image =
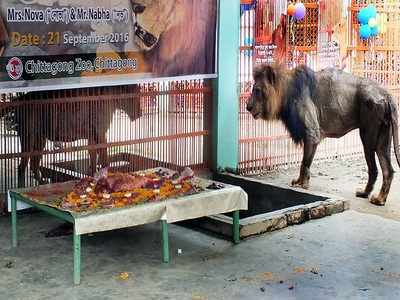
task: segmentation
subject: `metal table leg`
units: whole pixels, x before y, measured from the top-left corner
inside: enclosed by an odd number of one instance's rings
[[[239,211],[235,211],[234,213],[233,211],[233,226],[232,231],[233,241],[236,245],[237,244],[240,242],[240,226]]]
[[[79,283],[80,285],[80,281],[81,261],[81,236],[76,234],[74,229],[73,241],[74,261],[74,284],[78,285]]]
[[[12,223],[12,247],[15,248],[17,247],[17,201],[14,196],[11,195],[11,207],[12,219],[11,217]]]
[[[161,220],[162,234],[162,240],[163,262],[165,263],[169,263],[170,259],[169,250],[168,228],[168,225],[166,220]]]

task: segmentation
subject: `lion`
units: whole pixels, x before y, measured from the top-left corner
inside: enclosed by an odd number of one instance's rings
[[[391,146],[393,138],[396,159],[400,167],[400,161],[398,127],[398,115],[395,101],[391,94],[376,82],[369,79],[356,76],[335,68],[329,68],[316,72],[305,66],[300,66],[292,70],[288,70],[281,65],[261,65],[256,67],[253,75],[254,81],[252,92],[247,104],[247,109],[255,119],[282,121],[296,145],[303,145],[303,157],[298,179],[292,181],[292,186],[308,189],[310,177],[310,168],[319,143],[325,138],[339,138],[355,129],[359,129],[368,168],[368,182],[365,188],[356,192],[356,197],[369,198],[378,176],[378,171],[375,156],[375,152],[379,159],[383,175],[383,183],[379,194],[371,196],[370,203],[381,206],[385,205],[394,175],[394,170],[391,163]]]

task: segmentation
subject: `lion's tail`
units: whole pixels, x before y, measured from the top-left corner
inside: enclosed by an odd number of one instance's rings
[[[390,101],[390,105],[391,119],[392,130],[393,136],[394,148],[396,159],[398,163],[398,164],[400,168],[400,151],[399,136],[399,132],[398,115],[396,105],[394,101]]]

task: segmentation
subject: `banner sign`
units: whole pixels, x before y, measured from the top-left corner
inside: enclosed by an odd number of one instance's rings
[[[121,84],[184,76],[215,77],[217,0],[0,0],[0,90],[32,90]]]

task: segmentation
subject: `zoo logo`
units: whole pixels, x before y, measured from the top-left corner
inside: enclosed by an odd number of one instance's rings
[[[16,57],[14,57],[10,59],[6,67],[6,69],[10,78],[14,80],[16,80],[20,79],[23,73],[23,65],[22,61],[18,58]]]

